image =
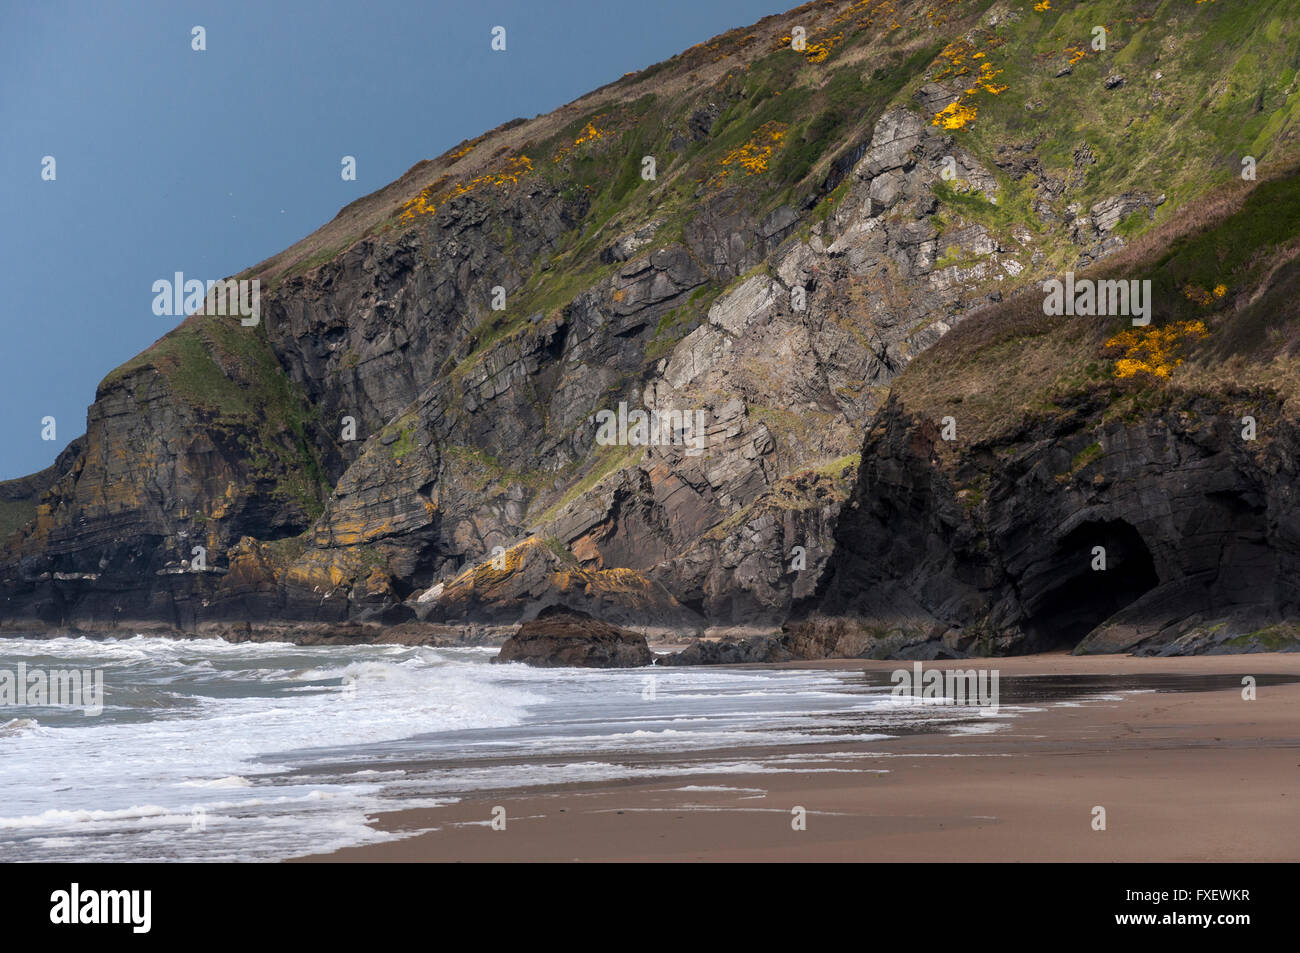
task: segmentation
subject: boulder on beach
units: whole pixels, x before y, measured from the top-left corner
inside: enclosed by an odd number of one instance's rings
[[[494,661],[501,662],[517,661],[540,667],[572,667],[627,668],[651,664],[653,657],[643,636],[595,618],[587,613],[562,606],[552,606],[544,609],[533,620],[523,623],[517,632],[506,640]]]

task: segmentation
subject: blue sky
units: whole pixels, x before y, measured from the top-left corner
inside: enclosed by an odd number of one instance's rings
[[[724,31],[785,10],[794,0],[512,0],[508,2],[302,2],[298,0],[161,0],[116,3],[0,0],[0,262],[6,291],[0,298],[0,480],[40,470],[85,429],[85,413],[101,377],[163,335],[179,320],[152,314],[152,282],[179,272],[204,279],[232,275],[290,245],[332,218],[341,206],[394,180],[416,162],[512,118],[543,114],[629,71],[647,66]],[[490,51],[491,28],[507,27],[507,52]],[[357,182],[341,180],[342,156],[357,158]],[[193,26],[206,28],[207,51],[191,50]],[[42,441],[42,417],[57,419],[57,440]],[[42,158],[54,156],[57,179],[41,180]]]

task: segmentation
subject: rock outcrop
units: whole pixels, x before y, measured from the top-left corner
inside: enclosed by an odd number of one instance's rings
[[[657,663],[667,666],[704,665],[726,665],[788,661],[795,657],[784,644],[779,635],[757,635],[746,638],[739,638],[734,636],[698,641],[678,652],[664,656]]]
[[[539,667],[631,668],[652,664],[653,656],[648,647],[645,637],[594,618],[587,613],[560,606],[551,606],[543,610],[533,619],[522,624],[517,632],[506,639],[495,662],[520,662]]]

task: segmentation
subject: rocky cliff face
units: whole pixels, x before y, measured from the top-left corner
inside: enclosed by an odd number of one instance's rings
[[[1294,296],[1300,273],[1293,237],[1243,251],[1242,237],[1276,225],[1280,237],[1300,235],[1300,180],[1287,176],[1222,202],[1218,217],[1180,236],[1161,259],[1114,262],[1121,271],[1161,268],[1172,291],[1213,276],[1221,293],[1164,297],[1164,329],[1135,332],[1106,319],[1075,318],[1051,321],[1031,313],[1038,300],[980,315],[978,331],[952,335],[906,372],[867,436],[858,486],[842,513],[834,552],[816,598],[804,601],[783,643],[795,656],[956,657],[1069,648],[1078,653],[1128,651],[1144,654],[1300,650],[1300,519],[1296,489],[1300,428],[1297,416],[1297,312]],[[1129,375],[1123,358],[1107,360],[1117,340],[1149,340],[1163,332],[1166,344],[1133,357],[1147,368]],[[1013,341],[1023,366],[992,382],[985,363]],[[1185,330],[1183,341],[1170,340],[1172,327]]]
[[[890,450],[910,429],[897,400],[877,417],[900,373],[973,314],[1061,270],[1107,259],[1235,171],[1236,112],[1249,99],[1263,157],[1293,129],[1292,100],[1269,80],[1248,95],[1232,83],[1187,120],[1188,77],[1229,76],[1238,59],[1282,63],[1297,45],[1276,4],[1259,5],[1254,33],[1215,8],[1173,19],[1141,10],[1115,18],[1106,55],[1074,47],[1060,15],[1006,4],[848,0],[809,5],[719,37],[536,120],[512,122],[415,168],[294,247],[238,276],[263,281],[261,325],[197,314],[101,383],[85,435],[51,471],[0,487],[13,532],[0,552],[0,625],[258,631],[283,637],[288,627],[511,625],[557,602],[642,629],[776,628],[796,601],[806,608],[826,573],[839,577],[870,523],[863,481],[936,479]],[[939,495],[913,490],[897,519],[930,526]],[[664,428],[637,436],[633,411],[653,412]],[[1007,613],[1006,649],[1030,644]],[[965,551],[944,569],[964,578],[974,571]],[[601,435],[608,414],[624,421],[613,443]],[[1110,84],[1119,57],[1131,65],[1124,84]],[[1149,158],[1141,169],[1120,157],[1137,147]],[[1188,155],[1189,132],[1209,146]]]
[[[826,591],[814,621],[793,625],[791,649],[801,656],[954,657],[1070,648],[1082,652],[1136,651],[1146,654],[1300,646],[1300,574],[1295,493],[1297,430],[1275,401],[1259,402],[1277,426],[1266,444],[1255,449],[1240,437],[1243,402],[1183,396],[1138,421],[1105,421],[1096,403],[1081,402],[1061,417],[1030,422],[1016,435],[980,446],[956,476],[939,463],[938,428],[891,404],[868,442],[870,460],[842,523]]]

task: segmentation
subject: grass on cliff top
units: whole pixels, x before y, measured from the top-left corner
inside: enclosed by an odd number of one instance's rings
[[[1184,185],[1194,192],[1237,175],[1240,155],[1251,154],[1265,162],[1279,123],[1294,122],[1300,98],[1293,86],[1300,55],[1300,28],[1289,0],[1264,0],[1254,3],[1188,3],[1160,0],[1088,0],[1034,13],[995,31],[1007,44],[986,50],[986,58],[1002,71],[995,82],[1008,88],[997,96],[976,95],[980,116],[969,128],[969,138],[990,154],[1004,137],[1039,140],[1038,153],[1053,170],[1071,170],[1074,150],[1086,141],[1099,161],[1087,167],[1083,198],[1090,203],[1106,196],[1100,191],[1089,194],[1088,187],[1104,179],[1108,188],[1152,186],[1171,192]],[[1107,50],[1092,49],[1094,26],[1105,25]],[[1103,85],[1109,76],[1122,76],[1125,84],[1109,91]],[[1215,179],[1201,178],[1208,162],[1219,167]],[[1057,78],[1056,71],[1068,65],[1072,73]],[[1041,101],[1047,108],[1025,108]]]
[[[36,500],[0,500],[0,543],[32,521],[36,517],[37,505]]]
[[[225,435],[237,445],[247,461],[251,478],[272,480],[280,497],[297,503],[307,520],[315,520],[323,510],[324,502],[331,490],[311,437],[320,428],[319,413],[284,372],[268,341],[264,325],[245,327],[234,317],[191,316],[145,351],[107,375],[98,387],[101,394],[126,382],[129,377],[151,369],[166,381],[172,394],[195,412],[216,435]]]
[[[768,123],[784,125],[784,139],[756,175],[734,167],[724,184],[744,187],[747,206],[761,213],[784,202],[795,204],[820,182],[831,158],[867,136],[879,115],[892,103],[917,108],[913,93],[928,79],[943,77],[945,44],[963,36],[973,39],[966,66],[988,63],[998,71],[987,89],[967,97],[979,110],[976,120],[950,133],[955,145],[975,153],[1000,181],[996,202],[940,184],[935,191],[945,209],[1003,236],[1017,223],[1041,234],[1043,226],[1032,207],[1034,174],[1017,181],[997,168],[994,159],[1003,145],[1029,141],[1048,174],[1071,182],[1066,200],[1084,207],[1127,190],[1166,194],[1168,201],[1151,216],[1138,211],[1121,223],[1119,232],[1130,239],[1162,223],[1179,204],[1238,175],[1240,155],[1251,154],[1265,167],[1277,158],[1269,152],[1282,133],[1300,125],[1300,90],[1295,89],[1300,55],[1300,31],[1281,0],[1249,5],[1096,0],[1042,11],[1025,10],[991,28],[970,9],[943,10],[959,19],[895,44],[873,27],[838,43],[826,63],[812,64],[790,49],[775,50],[727,73],[709,98],[723,106],[707,140],[682,143],[683,120],[699,103],[694,89],[677,98],[646,96],[607,115],[595,110],[574,120],[539,151],[561,149],[591,123],[605,134],[599,142],[575,146],[561,163],[542,163],[549,179],[588,191],[592,207],[580,231],[561,252],[555,267],[535,274],[512,317],[486,320],[470,364],[504,336],[527,329],[526,315],[539,308],[550,314],[609,273],[595,262],[600,249],[622,231],[654,216],[666,219],[655,241],[680,232],[704,193],[714,192],[722,158],[742,148]],[[1069,265],[1079,249],[1059,239],[1042,245],[1051,265]],[[659,181],[640,181],[638,158],[645,153],[659,158]],[[1093,27],[1106,25],[1108,50],[1092,50]],[[667,353],[677,338],[660,335],[654,357]],[[686,332],[695,324],[684,311],[671,329]],[[1111,74],[1124,75],[1125,83],[1112,91],[1102,88]],[[1074,158],[1080,148],[1092,151],[1095,163]],[[1054,76],[1069,63],[1070,75]]]
[[[955,136],[985,158],[1005,139],[1034,138],[1052,172],[1070,170],[1073,149],[1085,139],[1098,150],[1099,162],[1089,179],[1161,188],[1172,198],[1204,183],[1206,155],[1222,155],[1221,176],[1242,153],[1266,159],[1268,147],[1296,117],[1300,96],[1295,87],[1297,26],[1288,0],[1193,2],[1189,0],[1079,0],[1036,11],[1029,2],[840,2],[816,3],[724,34],[603,87],[569,107],[530,121],[513,121],[417,164],[401,179],[349,205],[324,229],[266,263],[272,274],[298,274],[331,259],[382,223],[397,227],[395,209],[441,175],[460,181],[484,171],[503,154],[530,154],[536,174],[591,194],[594,206],[584,225],[588,234],[637,201],[648,201],[676,171],[692,181],[717,159],[715,144],[730,147],[769,118],[789,124],[786,146],[766,174],[764,205],[812,168],[820,174],[830,156],[872,122],[882,94],[897,88],[894,100],[916,108],[910,94],[927,79],[920,74],[939,48],[964,35],[1004,44],[979,51],[998,68],[1005,93],[976,95],[980,117]],[[830,55],[817,64],[790,49],[773,49],[794,18],[809,25],[811,41],[832,36]],[[691,112],[713,100],[724,107],[712,143],[682,142]],[[639,181],[639,158],[646,153],[660,157],[660,183]],[[1092,51],[1092,28],[1101,23],[1109,29],[1107,52]],[[1126,86],[1106,93],[1100,85],[1112,71],[1126,75]],[[602,138],[578,143],[590,122],[601,130]],[[1067,77],[1053,77],[1077,52],[1082,53]],[[991,9],[1002,15],[996,28],[987,26]],[[1031,103],[1051,104],[1054,108],[1024,108]]]
[[[880,24],[840,38],[826,62],[814,64],[790,49],[771,50],[730,71],[702,98],[699,89],[678,83],[631,100],[592,106],[540,141],[522,143],[517,151],[533,156],[535,176],[587,199],[587,210],[580,223],[511,298],[509,310],[483,316],[468,356],[450,361],[445,371],[462,377],[505,339],[530,332],[532,313],[555,314],[615,269],[598,260],[599,251],[620,234],[652,218],[664,219],[654,245],[680,234],[704,194],[716,191],[722,158],[742,148],[767,123],[784,125],[784,140],[755,175],[734,166],[724,184],[744,187],[746,205],[760,214],[784,202],[796,203],[820,182],[831,159],[867,135],[879,114],[894,102],[916,109],[912,93],[946,64],[937,54],[960,35],[975,37],[973,50],[1000,72],[992,82],[1006,90],[973,95],[980,117],[952,134],[955,143],[976,153],[988,168],[1002,144],[1030,139],[1050,174],[1078,179],[1068,198],[1086,205],[1127,189],[1167,193],[1171,200],[1158,217],[1211,180],[1233,176],[1242,139],[1248,137],[1265,163],[1269,141],[1296,119],[1300,95],[1288,92],[1294,84],[1298,32],[1277,0],[1241,10],[1239,4],[1200,4],[1183,11],[1168,3],[1097,0],[1040,12],[1028,9],[990,29],[975,15],[988,4],[929,9],[939,26],[925,35],[909,21],[897,34]],[[1030,206],[1032,175],[1018,182],[996,171],[1002,189],[997,202],[939,187],[944,206],[1003,235],[1013,223],[1041,228]],[[709,100],[722,106],[708,138],[696,142],[687,132],[687,117]],[[654,345],[654,358],[663,355],[695,323],[686,311]],[[655,155],[659,178],[649,183],[640,178],[640,156]],[[1130,236],[1151,227],[1145,214],[1132,215],[1121,227]],[[1109,51],[1091,50],[1092,27],[1106,24]],[[1075,169],[1074,150],[1086,144],[1098,162]],[[1211,98],[1200,98],[1203,77],[1226,75]],[[1100,88],[1112,71],[1125,74],[1126,85],[1108,92]],[[1050,261],[1064,263],[1076,248],[1046,248]],[[1080,51],[1070,76],[1053,75]],[[717,41],[720,52],[744,37]],[[1165,25],[1171,17],[1180,20],[1174,32]]]
[[[1101,355],[1105,339],[1131,326],[1128,318],[1043,315],[1044,292],[1037,286],[965,320],[919,357],[894,382],[894,394],[909,413],[938,422],[946,414],[956,418],[960,445],[1014,433],[1031,418],[1064,414],[1089,394],[1111,403],[1113,413],[1146,413],[1183,393],[1240,394],[1254,386],[1273,388],[1289,399],[1300,398],[1300,310],[1294,295],[1300,288],[1300,169],[1292,164],[1286,173],[1256,184],[1233,182],[1218,189],[1199,206],[1188,206],[1171,221],[1077,278],[1151,279],[1154,328],[1172,321],[1203,320],[1210,335],[1185,351],[1185,362],[1166,384],[1146,378],[1116,380],[1113,361]],[[1227,289],[1223,297],[1206,305],[1189,296],[1188,288],[1211,289],[1220,284]]]

